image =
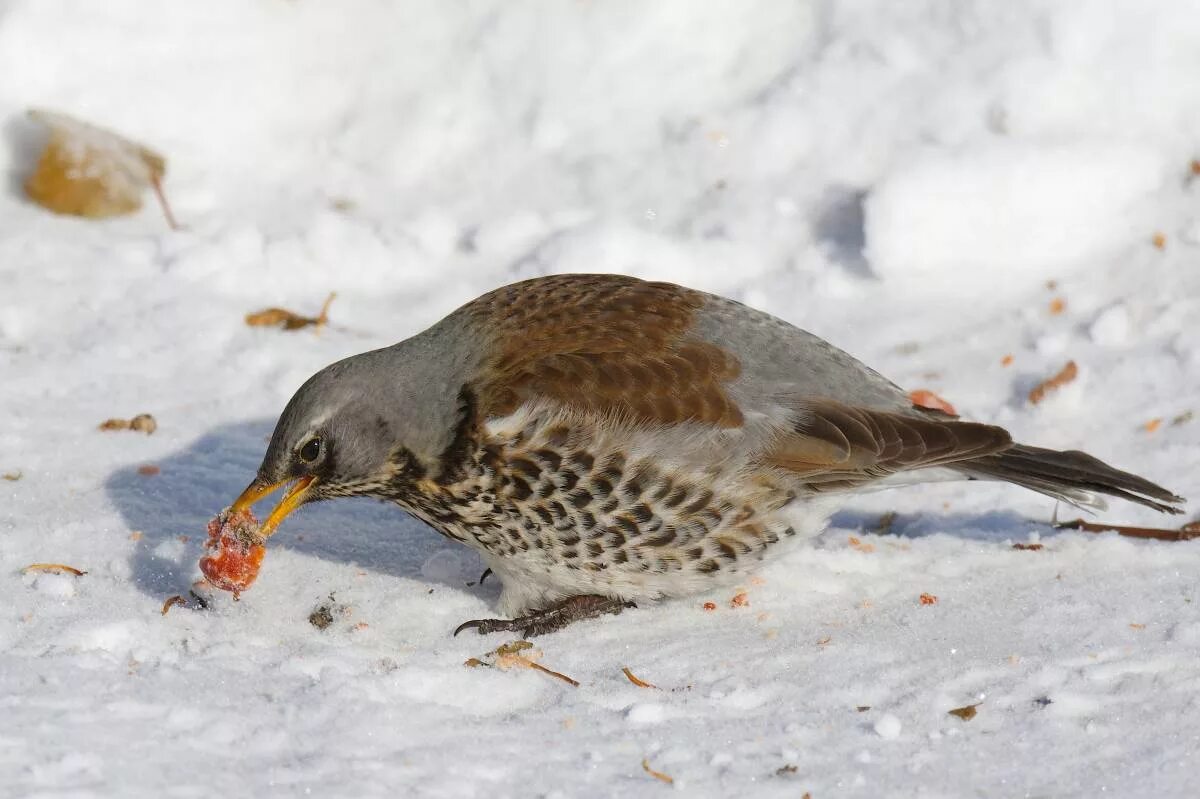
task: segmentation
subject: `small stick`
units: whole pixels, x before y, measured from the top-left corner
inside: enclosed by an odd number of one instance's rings
[[[69,573],[75,576],[84,576],[87,572],[68,565],[55,563],[35,563],[27,566],[21,570],[22,573],[37,572],[60,573]]]
[[[622,670],[624,674],[630,682],[636,686],[643,688],[658,689],[658,686],[647,682],[635,676],[628,667],[623,667]]]
[[[1200,529],[1196,529],[1190,523],[1177,530],[1105,524],[1088,522],[1082,519],[1077,519],[1072,521],[1057,522],[1053,525],[1057,529],[1074,529],[1088,532],[1099,533],[1113,531],[1122,536],[1165,541],[1184,541],[1200,538]]]
[[[520,659],[525,661],[528,667],[542,672],[568,683],[574,687],[579,687],[580,683],[577,681],[561,673],[554,671],[543,666],[538,663],[522,658]]]
[[[650,767],[648,759],[643,759],[642,766],[645,772],[656,779],[657,779],[668,784],[673,784],[674,780],[673,778],[661,772],[657,771]]]
[[[150,181],[152,186],[170,229],[177,231],[181,229],[174,216],[165,195],[159,176],[152,172]]]

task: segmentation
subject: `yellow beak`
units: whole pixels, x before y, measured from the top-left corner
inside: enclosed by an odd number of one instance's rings
[[[292,484],[278,504],[260,527],[261,534],[265,537],[270,536],[284,519],[304,502],[306,493],[317,478],[313,474],[298,479]],[[249,509],[252,504],[276,491],[289,481],[283,481],[273,484],[266,484],[256,480],[247,487],[232,505],[233,512]]]

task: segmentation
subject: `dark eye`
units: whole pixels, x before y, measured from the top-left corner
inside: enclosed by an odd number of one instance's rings
[[[315,437],[310,439],[303,445],[299,451],[299,457],[303,462],[310,463],[316,460],[320,453],[322,442],[320,438]]]

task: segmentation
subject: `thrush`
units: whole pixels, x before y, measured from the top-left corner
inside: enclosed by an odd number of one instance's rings
[[[256,477],[233,505],[236,512],[287,484],[287,492],[262,526],[267,536],[301,504],[340,497],[369,496],[391,501],[443,534],[476,550],[503,585],[498,610],[510,618],[471,620],[455,630],[547,632],[580,618],[616,612],[634,602],[686,595],[735,579],[792,541],[815,537],[847,495],[903,477],[909,482],[946,475],[1010,482],[1077,505],[1103,506],[1102,494],[1178,514],[1181,496],[1083,453],[1015,444],[1006,430],[913,405],[904,390],[823,339],[741,303],[680,286],[616,275],[573,274],[535,278],[484,294],[411,339],[331,364],[307,380],[282,412]]]

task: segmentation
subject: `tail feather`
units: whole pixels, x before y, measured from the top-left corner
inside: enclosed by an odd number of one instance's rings
[[[974,477],[996,479],[1013,483],[1076,505],[1098,508],[1106,507],[1097,494],[1116,497],[1146,506],[1165,513],[1178,514],[1183,512],[1179,505],[1186,500],[1162,487],[1139,476],[1113,468],[1100,460],[1081,451],[1058,451],[1017,444],[1003,452],[955,464],[956,468]]]

